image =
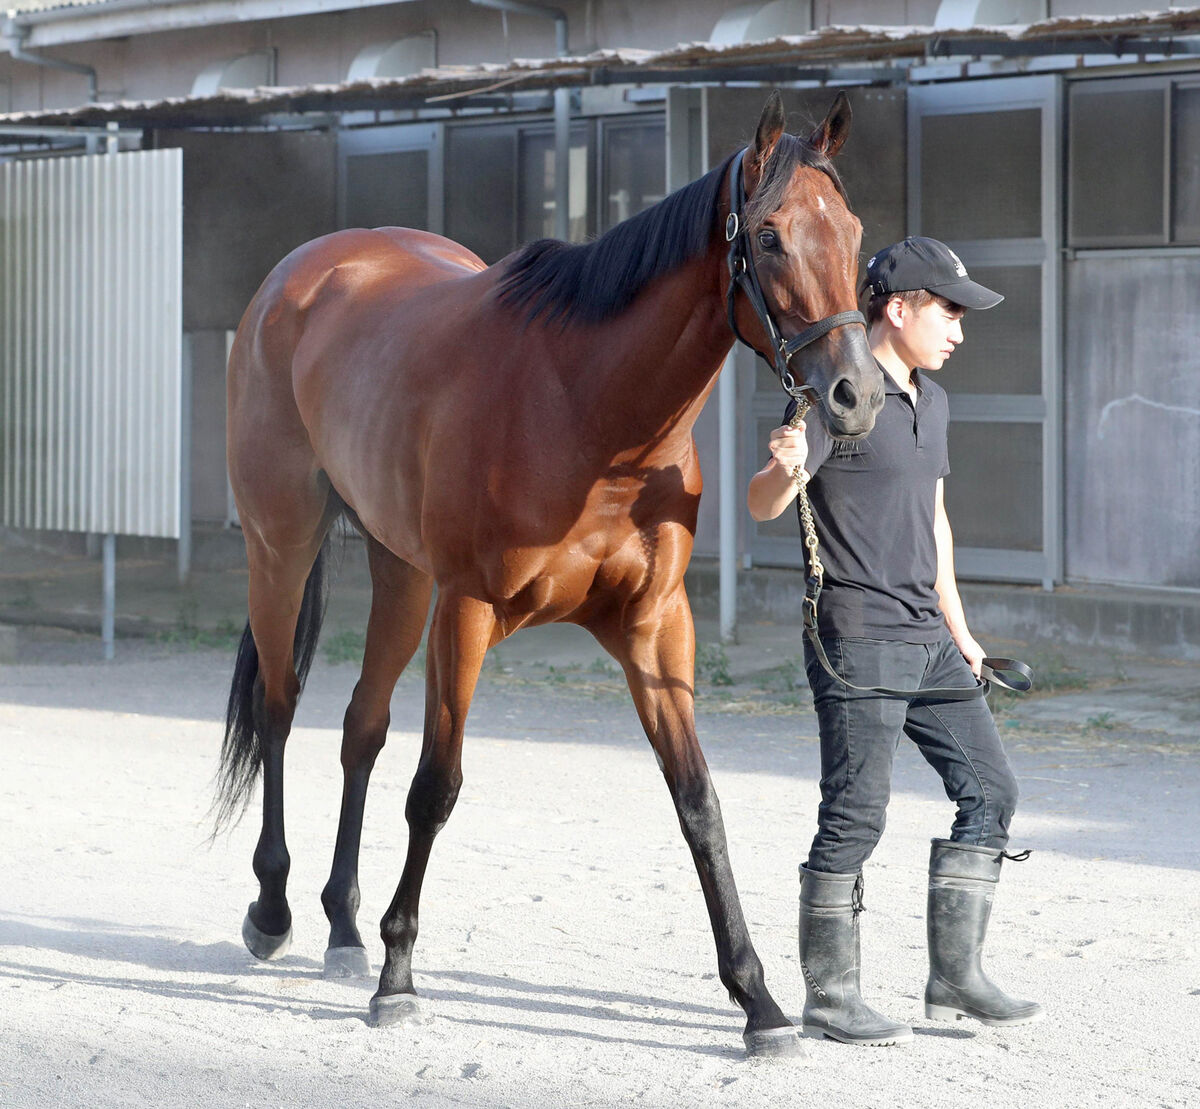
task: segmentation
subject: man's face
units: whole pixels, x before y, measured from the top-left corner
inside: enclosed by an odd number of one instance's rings
[[[909,364],[930,370],[940,369],[955,347],[963,341],[962,319],[965,310],[938,296],[933,302],[916,309],[899,301],[901,311],[896,346]]]

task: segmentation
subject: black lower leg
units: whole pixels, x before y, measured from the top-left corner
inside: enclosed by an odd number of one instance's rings
[[[424,759],[414,778],[406,807],[406,816],[410,830],[409,846],[404,870],[395,895],[381,923],[381,937],[385,946],[385,961],[376,998],[401,993],[415,993],[412,977],[412,954],[418,932],[419,900],[424,877],[435,838],[453,810],[461,785],[461,773],[456,765],[452,771],[441,770]]]
[[[291,927],[291,915],[286,895],[286,887],[290,869],[290,859],[284,833],[283,788],[283,766],[286,732],[282,736],[277,728],[266,732],[263,744],[263,825],[253,858],[253,870],[259,882],[259,896],[249,914],[254,925],[263,933],[270,936],[284,935]]]
[[[361,841],[361,830],[370,771],[366,769],[346,778],[344,785],[342,807],[331,873],[321,895],[322,904],[330,925],[329,948],[363,946],[356,920],[361,901],[358,880],[358,865]]]
[[[718,799],[706,772],[687,787],[673,791],[681,826],[692,853],[705,897],[716,944],[719,974],[732,999],[747,1015],[747,1032],[789,1027],[790,1023],[766,988],[763,968],[751,941],[741,908],[729,860],[726,838]]]
[[[358,868],[362,827],[367,792],[374,763],[384,745],[390,718],[386,713],[380,718],[364,718],[359,702],[361,683],[345,715],[342,750],[343,794],[336,843],[330,876],[322,893],[322,902],[330,927],[329,948],[363,947],[356,920],[360,903]]]

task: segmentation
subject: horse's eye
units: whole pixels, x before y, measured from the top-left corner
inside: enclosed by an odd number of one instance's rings
[[[778,239],[774,231],[768,230],[763,230],[758,233],[758,241],[760,246],[765,249],[775,249],[778,245]]]

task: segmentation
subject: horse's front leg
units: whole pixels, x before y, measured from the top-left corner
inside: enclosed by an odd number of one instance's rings
[[[669,598],[654,605],[652,611],[626,611],[618,628],[598,627],[592,630],[623,667],[639,716],[662,767],[686,841],[692,853],[706,901],[717,950],[719,974],[732,999],[744,1009],[748,1019],[743,1036],[749,1055],[792,1056],[803,1054],[797,1034],[766,988],[762,966],[750,939],[733,878],[719,802],[696,733],[694,713],[694,627],[682,583]]]
[[[491,606],[475,599],[439,594],[428,638],[426,682],[426,710],[422,754],[407,797],[406,816],[409,826],[408,854],[397,891],[380,925],[385,949],[385,961],[377,991],[370,1003],[371,1021],[377,1025],[419,1022],[422,1018],[412,978],[412,954],[417,936],[419,902],[423,880],[435,837],[451,815],[462,783],[461,748],[466,717],[483,662],[497,624]]]

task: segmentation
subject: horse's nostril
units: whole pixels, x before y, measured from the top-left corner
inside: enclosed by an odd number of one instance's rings
[[[841,378],[834,386],[831,392],[832,399],[839,408],[852,409],[857,406],[858,398],[857,392],[847,378]]]

